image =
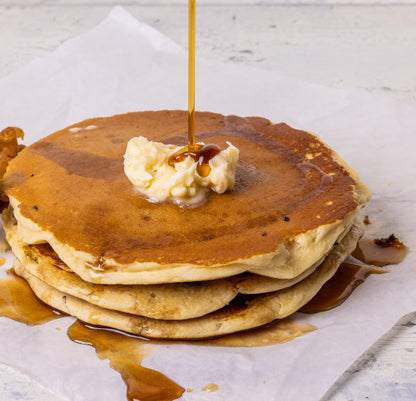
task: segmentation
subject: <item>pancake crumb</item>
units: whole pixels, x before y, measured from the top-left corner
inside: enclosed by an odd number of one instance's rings
[[[399,240],[394,234],[391,234],[388,238],[376,239],[373,240],[374,244],[380,247],[384,248],[393,247],[399,249],[403,249],[405,245],[401,242]]]
[[[371,220],[370,222],[368,215],[366,215],[363,220],[363,223],[367,225],[371,224]]]

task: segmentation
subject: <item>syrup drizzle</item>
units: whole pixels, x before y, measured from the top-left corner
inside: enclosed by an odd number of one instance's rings
[[[195,144],[195,26],[196,0],[189,0],[188,41],[188,144],[184,147],[170,156],[168,160],[168,164],[173,167],[175,163],[184,161],[187,156],[192,157],[197,164],[196,172],[202,177],[205,177],[209,175],[211,168],[208,162],[222,150],[217,145],[213,144],[201,145]]]
[[[68,337],[75,342],[90,345],[94,347],[100,359],[109,359],[111,367],[120,373],[127,386],[127,400],[132,401],[169,401],[179,398],[185,390],[181,387],[159,372],[140,366],[143,359],[151,353],[153,344],[182,343],[206,346],[256,347],[282,343],[290,341],[306,333],[316,330],[316,327],[305,323],[299,323],[290,318],[286,318],[256,329],[249,330],[245,332],[228,335],[213,339],[193,341],[175,340],[149,340],[117,330],[98,327],[77,321],[68,328]],[[214,385],[205,386],[204,391],[215,391],[219,389]]]
[[[47,257],[51,264],[52,264],[64,270],[68,270],[68,268],[66,264],[61,260],[57,254],[53,249],[49,243],[38,243],[40,244],[33,245],[29,245],[30,248],[35,250],[35,252],[39,252],[42,256]]]
[[[179,398],[185,390],[161,373],[143,367],[139,364],[151,352],[150,343],[162,343],[166,341],[149,341],[114,330],[93,327],[77,321],[68,329],[68,335],[73,341],[91,345],[95,347],[98,356],[102,359],[110,359],[111,367],[120,373],[127,386],[127,400],[132,401],[140,400],[149,401],[157,400],[164,401],[170,401]],[[9,269],[7,279],[0,280],[0,314],[28,324],[40,324],[54,318],[62,317],[49,307],[38,300],[26,282]],[[339,305],[347,299],[351,294],[365,279],[369,274],[382,274],[388,272],[373,266],[356,264],[344,262],[331,280],[327,282],[313,299],[299,311],[306,313],[315,313],[331,309]],[[260,328],[212,339],[192,342],[197,345],[203,345],[249,347],[255,347],[281,343],[292,340],[299,336],[316,329],[316,327],[287,318],[270,324]],[[400,260],[393,258],[383,260],[383,264],[399,263],[405,256],[407,252],[407,246],[392,247],[402,252]],[[13,309],[18,305],[24,308],[17,314],[10,314],[2,308],[5,304]],[[40,319],[34,312],[39,306],[41,310]],[[370,241],[379,250],[389,249],[391,247],[380,247]],[[13,286],[17,286],[19,291],[9,291]],[[46,318],[41,314],[46,311]],[[2,258],[0,263],[5,263]]]
[[[26,281],[18,276],[11,269],[6,272],[8,275],[0,280],[0,316],[9,318],[20,322],[30,326],[39,325],[58,318],[66,316],[66,315],[53,309],[39,300],[35,295]]]
[[[196,4],[196,0],[189,0],[188,33],[188,151],[195,151],[195,82],[195,22]]]
[[[316,313],[326,311],[335,308],[344,302],[360,284],[362,284],[370,274],[381,274],[388,273],[388,271],[380,269],[374,266],[364,265],[360,265],[352,263],[344,262],[338,269],[334,276],[328,281],[324,285],[316,295],[305,305],[300,310],[300,312],[309,313]]]
[[[115,370],[119,372],[127,387],[127,399],[130,401],[170,401],[179,398],[185,390],[161,373],[141,366],[143,359],[151,353],[152,347],[144,340],[126,335],[116,331],[97,328],[82,323],[78,320],[68,328],[68,337],[75,342],[81,343],[93,346],[96,350],[97,354],[100,359],[109,359],[111,367]]]
[[[372,239],[365,237],[361,238],[351,256],[363,264],[345,262],[341,264],[334,276],[325,284],[312,300],[301,308],[299,312],[314,313],[325,311],[336,307],[343,303],[360,284],[371,274],[381,274],[390,272],[377,267],[400,263],[406,256],[410,249],[401,242],[392,234],[388,238],[382,239]]]
[[[187,156],[192,157],[195,162],[197,162],[197,166],[196,170],[198,174],[202,177],[208,176],[211,170],[209,165],[209,161],[218,154],[221,150],[218,145],[212,144],[205,145],[194,145],[193,150],[189,150],[189,146],[181,149],[170,156],[168,160],[168,164],[173,167],[175,163],[184,161]]]

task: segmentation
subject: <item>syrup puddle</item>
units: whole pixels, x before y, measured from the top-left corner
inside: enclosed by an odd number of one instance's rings
[[[76,342],[93,346],[100,359],[109,359],[112,368],[119,372],[127,387],[127,400],[132,401],[170,401],[179,398],[185,390],[161,373],[141,366],[142,361],[152,352],[152,344],[179,343],[208,346],[247,347],[258,347],[284,343],[317,329],[314,325],[297,322],[290,317],[259,328],[211,339],[190,341],[149,340],[113,330],[86,325],[77,320],[68,330],[68,337]],[[31,325],[41,324],[60,317],[65,316],[39,301],[25,280],[17,276],[13,270],[8,270],[6,278],[0,279],[0,315]],[[344,302],[359,285],[371,274],[381,274],[389,272],[374,266],[344,262],[332,279],[327,282],[313,299],[300,310],[300,312],[313,313],[324,311],[334,308]],[[383,246],[375,244],[373,239],[363,238],[353,253],[354,257],[364,263],[370,263],[380,266],[402,262],[409,249],[398,241],[379,240]],[[218,391],[218,386],[212,383],[201,389],[209,392]],[[6,261],[0,257],[0,266]]]
[[[109,359],[112,368],[119,372],[127,387],[127,400],[132,401],[170,401],[179,398],[183,394],[184,389],[161,373],[141,366],[142,361],[152,352],[152,344],[171,343],[182,343],[201,345],[244,347],[257,347],[283,343],[316,329],[316,327],[308,324],[300,323],[288,318],[257,329],[208,340],[194,341],[149,341],[121,332],[90,326],[77,321],[68,329],[68,335],[70,339],[76,342],[93,346],[96,350],[98,357],[102,359]],[[40,301],[35,295],[26,281],[18,276],[11,269],[6,271],[6,277],[0,280],[0,315],[30,325],[42,324],[67,315],[54,310]],[[204,391],[218,391],[212,387],[205,386]],[[0,264],[4,262],[0,256]]]
[[[0,316],[6,317],[30,326],[39,325],[58,318],[65,316],[63,313],[56,311],[40,301],[35,295],[29,286],[26,281],[16,275],[13,270],[7,270],[5,278],[0,279]]]
[[[78,320],[68,329],[68,337],[75,342],[93,346],[96,350],[99,359],[109,359],[111,367],[120,373],[127,386],[127,400],[132,401],[169,401],[179,398],[185,390],[161,373],[141,366],[141,362],[152,352],[152,344],[182,343],[186,344],[210,346],[245,347],[257,347],[288,342],[302,335],[317,329],[314,325],[296,322],[290,318],[286,318],[263,327],[239,333],[227,335],[214,339],[190,341],[178,340],[149,340],[117,330],[98,327],[83,323]],[[213,392],[218,390],[218,386],[212,383],[201,389],[204,391]],[[188,392],[193,390],[187,388]]]
[[[356,249],[352,254],[355,258],[364,263],[379,266],[384,266],[390,264],[398,264],[404,259],[409,251],[409,248],[396,239],[393,234],[389,238],[378,240],[371,239],[365,237],[360,240]],[[381,245],[378,245],[374,242],[377,242]]]
[[[326,282],[319,292],[305,305],[300,310],[300,312],[307,313],[316,313],[326,311],[335,308],[344,302],[360,284],[362,284],[370,274],[381,274],[388,273],[388,271],[380,269],[378,267],[366,265],[361,265],[345,262],[344,261],[330,280]]]
[[[93,346],[96,350],[99,359],[109,359],[111,367],[119,372],[127,387],[127,400],[132,401],[169,401],[179,398],[185,390],[177,384],[159,372],[141,366],[142,361],[152,353],[152,344],[181,343],[208,346],[247,347],[257,347],[288,342],[302,335],[317,329],[314,325],[299,323],[290,318],[286,318],[263,327],[207,340],[190,341],[162,340],[150,340],[119,331],[85,324],[78,320],[68,329],[68,337],[75,342]],[[213,392],[218,390],[218,386],[212,382],[202,389],[202,391]]]
[[[76,342],[93,346],[96,350],[97,354],[100,359],[109,359],[111,367],[115,370],[119,372],[127,387],[127,400],[132,401],[170,401],[179,398],[184,391],[184,389],[159,372],[141,366],[141,362],[152,352],[152,347],[143,340],[115,331],[92,327],[84,324],[77,320],[68,330],[68,335],[70,339]]]
[[[308,303],[301,308],[299,312],[310,313],[316,313],[332,309],[343,303],[359,285],[363,283],[370,274],[382,274],[390,272],[379,268],[379,267],[388,265],[397,264],[403,261],[410,249],[402,243],[392,233],[388,238],[380,239],[371,239],[367,237],[363,237],[359,242],[356,248],[351,255],[358,261],[365,264],[350,263],[346,262],[342,263],[335,274]]]

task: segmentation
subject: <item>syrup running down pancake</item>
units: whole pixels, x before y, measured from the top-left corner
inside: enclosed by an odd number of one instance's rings
[[[98,323],[127,330],[133,323],[135,332],[155,337],[182,338],[212,336],[254,327],[294,312],[307,302],[332,275],[352,250],[361,235],[358,213],[371,196],[355,172],[315,135],[257,117],[244,118],[204,112],[196,113],[196,141],[214,144],[224,149],[228,140],[241,151],[234,188],[222,194],[210,193],[205,203],[185,208],[171,202],[151,203],[138,192],[124,174],[123,157],[128,142],[132,137],[143,136],[150,140],[183,146],[187,141],[187,113],[182,111],[132,112],[111,117],[90,119],[61,130],[27,147],[10,163],[3,181],[3,188],[11,203],[3,217],[7,238],[17,259],[16,268],[44,301],[88,321],[88,316],[107,316]],[[256,308],[270,311],[261,318],[246,318]],[[248,301],[249,311],[235,305]],[[147,332],[144,327],[157,327]]]

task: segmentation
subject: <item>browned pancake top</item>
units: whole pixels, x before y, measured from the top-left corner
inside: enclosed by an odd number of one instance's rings
[[[172,203],[153,204],[143,199],[124,174],[123,159],[127,143],[133,136],[144,136],[150,139],[167,143],[186,144],[187,134],[187,113],[183,110],[130,113],[106,118],[89,119],[72,127],[85,127],[93,125],[98,128],[78,130],[63,129],[37,142],[24,150],[11,162],[4,181],[6,193],[19,201],[22,215],[38,224],[42,229],[52,232],[58,240],[78,250],[90,253],[99,260],[110,257],[123,264],[138,261],[142,262],[202,264],[207,265],[222,263],[276,251],[282,241],[317,227],[343,218],[358,207],[353,190],[355,182],[343,168],[333,160],[332,151],[311,134],[260,118],[245,118],[200,112],[196,114],[197,141],[217,144],[224,149],[228,140],[241,150],[234,190],[221,195],[211,192],[205,205],[194,208],[182,208]]]

